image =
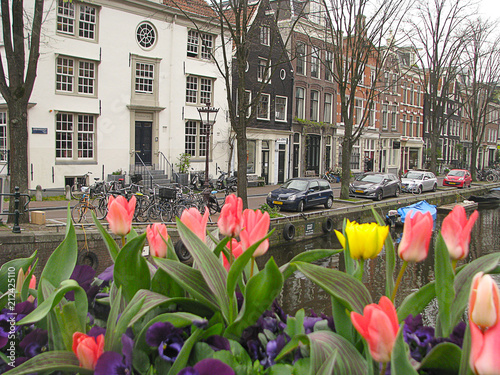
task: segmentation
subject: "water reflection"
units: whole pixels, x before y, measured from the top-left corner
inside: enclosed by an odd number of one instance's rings
[[[300,272],[296,272],[286,282],[278,301],[287,313],[294,314],[299,308],[304,308],[308,314],[312,309],[317,313],[331,314],[331,303],[329,295],[310,281]],[[480,210],[479,218],[472,232],[469,256],[462,263],[471,261],[481,256],[496,251],[500,251],[500,208],[490,210]],[[261,268],[272,255],[279,267],[288,262],[296,255],[304,251],[323,248],[336,249],[341,248],[334,233],[330,235],[294,244],[271,248],[265,256],[261,257],[258,262]],[[428,259],[418,264],[409,264],[406,271],[396,299],[396,305],[400,304],[405,296],[426,284],[434,279],[434,265],[433,248],[430,248]],[[365,268],[364,283],[370,292],[374,301],[378,301],[385,289],[385,258],[383,252],[381,256],[367,262]],[[343,263],[342,253],[317,263],[321,266],[338,269]],[[436,304],[428,306],[426,322],[432,324],[433,310],[437,309]],[[437,219],[436,226],[432,242],[433,244],[445,215],[440,214]],[[397,228],[391,232],[395,241],[401,234],[402,229]],[[397,257],[396,272],[398,272],[402,262]],[[498,283],[500,279],[496,277]]]

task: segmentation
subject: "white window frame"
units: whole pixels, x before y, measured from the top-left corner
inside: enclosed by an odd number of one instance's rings
[[[267,59],[260,57],[258,59],[257,80],[259,82],[271,83],[271,61]]]
[[[333,101],[333,95],[330,93],[325,93],[324,96],[323,120],[323,122],[328,123],[332,123]],[[326,99],[329,98],[329,101]]]
[[[325,66],[326,64],[324,71],[325,69],[324,76],[326,81],[332,81],[333,79],[333,73],[332,75],[333,69],[333,53],[330,51],[326,51],[325,54]]]
[[[7,112],[5,111],[0,111],[0,161],[7,161],[8,142],[7,129]]]
[[[376,116],[376,109],[375,102],[371,101],[369,107],[369,114],[368,127],[371,128],[375,128]]]
[[[388,107],[389,107],[388,103],[383,103],[382,106],[382,129],[387,130],[388,128]]]
[[[278,122],[286,122],[287,120],[287,106],[288,104],[287,97],[281,96],[276,95],[275,100],[275,120]],[[278,112],[278,99],[283,100],[284,100],[284,104],[282,107],[282,112]],[[280,116],[277,115],[281,113],[284,115]]]
[[[61,55],[57,55],[55,60],[56,66],[56,93],[61,94],[80,95],[90,97],[97,97],[97,62],[90,60]]]
[[[56,160],[79,161],[92,161],[96,160],[96,150],[97,142],[96,138],[97,116],[93,114],[65,112],[57,112],[55,119],[55,154]],[[85,152],[90,152],[90,156],[85,156]],[[84,145],[89,145],[92,147],[84,147]],[[63,133],[67,136],[62,137]],[[66,147],[62,147],[63,143]]]
[[[194,29],[189,29],[187,37],[187,57],[188,57],[206,60],[212,60],[212,53],[214,49],[215,41],[215,35],[207,33],[199,32]]]
[[[61,0],[58,0],[56,26],[56,32],[61,35],[69,36],[84,40],[93,41],[97,41],[98,31],[99,12],[97,7],[92,6],[86,3],[73,2]],[[90,9],[90,13],[86,11]]]
[[[262,25],[260,28],[260,42],[262,45],[269,46],[270,44],[270,27],[266,25]]]
[[[361,99],[356,98],[355,100],[355,104],[354,108],[355,112],[355,117],[356,125],[361,125],[361,121],[363,117],[363,100]]]
[[[305,43],[301,42],[297,42],[296,45],[295,49],[296,53],[296,74],[302,75],[306,75],[306,54],[307,48]],[[303,49],[299,53],[299,48]]]
[[[247,109],[247,113],[246,118],[250,117],[251,113],[251,108],[250,104],[251,102],[252,94],[251,90],[245,90],[245,98],[247,98],[247,102],[246,104],[248,108]],[[238,95],[236,95],[236,115],[239,116],[238,105]]]
[[[202,125],[199,120],[186,120],[185,125],[184,152],[190,154],[192,158],[191,160],[201,160],[206,158],[206,126],[210,125]],[[209,153],[211,148],[209,144]],[[210,137],[210,143],[212,138]]]
[[[135,71],[134,78],[135,76],[134,89],[135,93],[142,94],[154,94],[154,90],[155,86],[154,84],[155,80],[155,64],[151,62],[141,61],[135,61]]]
[[[262,93],[260,96],[258,105],[257,106],[257,119],[264,120],[269,120],[270,118],[270,94]],[[262,103],[266,102],[265,101],[264,98],[267,98],[266,112],[266,116],[262,116],[261,113]]]
[[[313,121],[317,122],[319,119],[319,91],[315,90],[311,90],[310,93],[310,109],[309,114],[310,116],[310,120]],[[316,94],[314,96],[313,92],[314,93]]]
[[[396,103],[394,103],[391,107],[391,130],[397,130],[398,112],[398,108]]]
[[[305,119],[305,100],[306,94],[305,96],[306,91],[305,88],[301,87],[296,87],[295,94],[295,113],[296,117],[301,119]],[[302,97],[298,97],[299,89],[301,93],[302,91]],[[299,107],[299,100],[301,104]]]
[[[186,104],[195,105],[202,105],[208,103],[213,103],[214,85],[214,79],[206,77],[193,75],[188,75],[186,78],[186,91],[185,96]],[[206,90],[209,82],[210,90]]]
[[[320,78],[320,52],[318,47],[314,46],[313,45],[312,50],[310,64],[310,74],[312,78]]]

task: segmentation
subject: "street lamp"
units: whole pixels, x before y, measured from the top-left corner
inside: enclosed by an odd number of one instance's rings
[[[201,124],[203,128],[205,137],[205,143],[206,148],[205,153],[206,153],[205,168],[205,176],[204,187],[208,196],[209,179],[208,175],[209,171],[209,144],[212,127],[215,122],[219,108],[210,107],[210,103],[208,101],[204,107],[197,108],[200,116]]]
[[[408,138],[406,137],[402,137],[400,138],[401,152],[401,175],[403,175],[405,171],[406,163],[406,145],[408,141]]]

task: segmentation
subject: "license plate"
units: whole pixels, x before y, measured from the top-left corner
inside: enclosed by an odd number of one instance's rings
[[[273,204],[280,205],[282,205],[284,203],[280,201],[273,201]]]
[[[457,184],[456,183],[456,182],[447,182],[451,185]]]
[[[362,190],[355,190],[356,193],[364,193],[364,191]]]

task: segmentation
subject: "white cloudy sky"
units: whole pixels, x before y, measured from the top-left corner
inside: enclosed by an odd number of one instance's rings
[[[480,0],[479,3],[479,10],[481,14],[488,18],[492,20],[499,20],[500,22],[500,0]]]

